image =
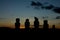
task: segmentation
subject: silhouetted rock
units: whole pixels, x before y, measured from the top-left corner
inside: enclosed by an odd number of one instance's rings
[[[35,18],[34,25],[35,29],[38,29],[39,27],[39,21],[37,17],[33,17]]]
[[[54,26],[53,24],[52,29],[55,29],[55,25]]]
[[[30,28],[30,24],[29,19],[26,19],[25,24],[25,28],[28,29]]]
[[[15,29],[20,29],[20,19],[18,18],[16,18]]]
[[[49,25],[47,20],[44,20],[43,28],[44,30],[48,30],[49,28],[48,29]]]

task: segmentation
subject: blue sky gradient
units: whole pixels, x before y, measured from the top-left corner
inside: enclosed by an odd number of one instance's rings
[[[9,24],[10,21],[10,23],[14,23],[15,22],[15,18],[19,17],[21,20],[22,23],[23,21],[22,25],[27,17],[28,19],[29,17],[30,21],[34,20],[34,16],[38,17],[40,20],[40,21],[44,19],[41,17],[48,16],[48,18],[44,18],[50,20],[52,23],[52,20],[55,20],[56,21],[56,23],[54,22],[53,21],[53,25],[55,23],[55,24],[58,23],[56,24],[60,23],[60,20],[59,22],[60,19],[55,19],[57,17],[55,16],[60,16],[60,14],[58,14],[54,12],[51,10],[47,10],[43,9],[37,10],[35,9],[30,5],[32,0],[4,0],[0,0],[0,23],[1,21],[0,25],[6,23],[7,20]],[[47,4],[45,4],[47,1],[48,5],[51,4],[57,7],[60,7],[60,0],[33,0],[34,1],[38,1],[45,5]]]

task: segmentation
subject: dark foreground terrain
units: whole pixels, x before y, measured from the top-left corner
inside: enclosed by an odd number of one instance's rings
[[[42,33],[47,32],[51,33],[56,32],[60,32],[60,29],[47,29],[49,30],[43,29],[13,29],[5,27],[0,27],[0,33],[5,32],[5,33],[8,32],[13,33],[20,32],[18,33],[25,32],[37,32]]]

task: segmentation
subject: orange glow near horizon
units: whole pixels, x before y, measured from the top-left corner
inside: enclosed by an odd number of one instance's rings
[[[13,25],[3,25],[5,26],[0,26],[0,27],[4,27],[15,28],[15,26]],[[26,27],[23,25],[21,25],[20,28],[24,29]],[[56,28],[60,29],[60,25],[55,25]],[[30,28],[34,28],[34,26],[30,25]],[[49,28],[52,28],[52,25],[49,25]],[[39,28],[43,28],[43,25],[39,27]]]
[[[6,20],[0,21],[0,27],[6,27],[15,28],[15,20],[9,19],[11,20]],[[50,20],[48,21],[49,27],[50,28],[52,28],[52,25],[55,25],[57,27],[55,28],[60,28],[60,24],[56,24],[59,22],[60,22],[59,20]],[[20,24],[21,22],[20,26],[21,24],[20,28],[25,28],[24,25],[25,19],[23,18],[21,19],[20,20]],[[30,26],[32,29],[32,25],[34,25],[34,19],[29,19],[30,21]],[[43,20],[39,20],[41,26],[42,25],[43,25]],[[39,27],[41,28],[43,27]],[[53,24],[53,22],[54,22],[54,23]]]

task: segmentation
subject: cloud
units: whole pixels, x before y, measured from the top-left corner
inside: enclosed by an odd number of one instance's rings
[[[42,6],[43,4],[39,2],[37,2],[37,6]]]
[[[32,6],[36,9],[41,9],[39,8],[49,10],[53,9],[52,10],[52,11],[58,14],[60,14],[60,7],[55,7],[54,5],[50,4],[47,6],[43,6],[45,5],[40,2],[37,2],[31,1],[31,6]],[[46,4],[48,4],[47,1]]]
[[[54,7],[51,3],[49,6],[45,6],[44,8],[49,10],[54,8]]]
[[[37,2],[31,1],[31,6],[33,6],[37,8],[39,8],[41,5],[41,8],[47,9],[51,9],[54,8],[54,5],[50,4],[49,6],[44,6],[41,2]]]
[[[42,6],[42,3],[38,2],[31,1],[31,6]]]
[[[33,6],[33,8],[39,10],[41,8],[42,4],[43,3],[41,3],[37,1],[38,2],[32,1],[31,2],[31,6]]]
[[[57,16],[56,19],[60,19],[60,16]]]
[[[60,14],[60,7],[57,7],[53,9],[53,11],[59,14]]]
[[[31,1],[31,6],[36,6],[37,4],[33,1]]]

